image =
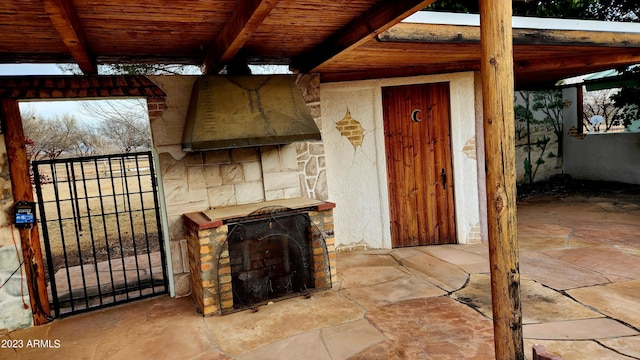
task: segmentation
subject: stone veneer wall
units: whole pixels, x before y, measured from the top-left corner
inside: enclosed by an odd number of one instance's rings
[[[321,141],[255,148],[245,148],[189,153],[183,152],[181,147],[182,133],[190,99],[192,86],[199,76],[149,76],[166,94],[163,111],[157,118],[150,115],[154,146],[159,156],[160,170],[163,184],[168,221],[171,258],[176,296],[189,296],[189,267],[187,243],[183,229],[182,213],[205,210],[211,207],[245,204],[277,199],[303,196],[324,200],[328,198],[324,153],[324,148]],[[319,76],[302,76],[297,83],[316,123],[320,125]]]
[[[326,173],[326,161],[323,141],[315,141],[311,142],[300,142],[296,144],[298,167],[303,196],[321,200],[327,200],[329,195],[328,191]],[[322,131],[322,120],[320,102],[320,79],[319,74],[303,75],[298,82],[298,86],[318,128]]]
[[[5,284],[0,290],[0,333],[20,328],[32,326],[32,313],[30,308],[25,309],[24,304],[30,305],[29,294],[26,284],[25,272],[23,268],[14,274],[15,270],[19,267],[22,260],[22,253],[20,239],[17,229],[12,233],[10,223],[13,200],[10,178],[8,161],[4,136],[0,134],[0,284]]]
[[[191,295],[196,305],[197,311],[205,315],[219,315],[233,310],[233,301],[231,267],[227,238],[228,226],[219,222],[201,222],[200,214],[187,214],[185,218],[185,223],[192,288]],[[328,288],[332,287],[332,279],[337,279],[335,242],[333,220],[333,204],[327,203],[314,210],[301,212],[306,212],[314,226],[310,227],[309,232],[313,257],[313,265],[315,273],[315,289]],[[330,269],[325,268],[324,248],[325,244]]]

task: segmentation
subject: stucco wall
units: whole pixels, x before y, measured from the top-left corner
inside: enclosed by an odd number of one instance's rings
[[[32,326],[32,316],[30,308],[25,309],[24,304],[30,304],[24,268],[16,271],[20,265],[22,255],[20,237],[17,230],[14,230],[13,237],[10,222],[10,217],[13,200],[9,172],[9,167],[4,136],[0,134],[0,285],[5,284],[0,290],[0,333],[4,330],[11,330]]]
[[[550,122],[544,121],[546,114],[541,110],[534,110],[534,97],[535,91],[515,91],[515,106],[527,107],[524,98],[529,92],[529,109],[533,117],[531,120],[527,130],[526,120],[520,119],[517,116],[515,120],[516,128],[515,135],[516,146],[515,151],[516,181],[520,184],[530,182],[525,166],[525,160],[529,161],[531,165],[531,174],[534,182],[548,180],[554,176],[562,173],[562,154],[559,154],[559,146],[558,139]],[[550,140],[545,144],[544,141],[545,137]],[[530,130],[529,134],[526,133]]]
[[[563,98],[568,106],[563,110],[564,124],[564,173],[578,179],[620,182],[634,184],[640,184],[640,166],[638,166],[638,154],[640,154],[640,133],[619,133],[591,134],[571,137],[570,133],[574,133],[577,125],[576,88],[568,88],[563,90]]]
[[[338,204],[334,210],[336,239],[336,245],[344,249],[352,247],[391,248],[390,222],[383,124],[382,87],[437,82],[449,82],[451,95],[451,127],[457,231],[458,243],[481,242],[480,207],[478,191],[476,120],[478,114],[475,105],[480,87],[475,86],[473,73],[454,74],[405,78],[321,84],[322,135],[326,151],[329,200]],[[361,139],[347,130],[358,131],[363,135]]]

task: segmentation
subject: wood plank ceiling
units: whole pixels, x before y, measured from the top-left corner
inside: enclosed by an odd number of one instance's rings
[[[322,66],[322,71],[326,74],[322,81],[338,81],[355,79],[364,76],[372,77],[385,76],[400,76],[462,71],[480,71],[480,27],[465,26],[401,23],[382,33],[374,40],[369,41],[347,54],[342,54]],[[564,31],[521,29],[514,29],[513,36],[514,67],[517,85],[526,86],[545,85],[567,77],[623,66],[640,63],[640,34],[588,31]],[[366,69],[357,70],[364,62]],[[395,64],[395,68],[390,68],[389,63]]]
[[[85,74],[96,74],[98,64],[121,63],[152,63],[189,64],[203,66],[208,73],[216,73],[228,62],[247,61],[251,63],[287,64],[299,72],[319,72],[323,82],[461,71],[480,70],[479,29],[473,27],[398,23],[409,15],[429,5],[435,0],[355,0],[346,2],[339,0],[93,0],[3,0],[0,4],[0,23],[3,35],[0,39],[0,63],[77,63]],[[534,84],[608,68],[640,62],[640,34],[523,30],[514,32],[514,51],[516,78],[520,84]]]

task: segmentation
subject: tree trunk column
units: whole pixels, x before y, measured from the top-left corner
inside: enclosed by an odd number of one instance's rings
[[[4,125],[5,137],[11,182],[14,201],[34,201],[33,192],[29,175],[29,163],[24,140],[24,136],[18,103],[15,99],[2,99],[0,103],[0,112]],[[38,227],[34,225],[33,229],[20,229],[19,231],[26,275],[26,282],[29,292],[34,324],[39,325],[47,323],[50,310],[46,285],[44,265],[39,236]]]
[[[496,359],[524,359],[522,328],[522,315],[520,297],[520,283],[516,215],[516,184],[514,122],[514,80],[512,42],[512,9],[511,1],[479,0],[480,10],[481,45],[481,70],[483,97],[484,129],[486,168],[487,218],[488,223],[494,339],[496,351]]]

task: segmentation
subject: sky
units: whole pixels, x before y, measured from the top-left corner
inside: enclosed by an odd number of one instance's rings
[[[44,101],[41,100],[37,101],[20,101],[21,110],[30,107],[35,111],[36,115],[45,118],[53,118],[67,114],[74,115],[80,122],[90,124],[98,122],[90,116],[82,112],[81,107],[78,101],[66,100],[50,100]],[[55,64],[0,64],[0,76],[7,75],[64,75],[65,73]],[[252,68],[253,73],[257,74],[268,73],[290,73],[287,66],[258,66]],[[197,67],[195,70],[187,70],[190,71],[196,71]]]
[[[37,115],[46,118],[53,118],[67,114],[75,116],[79,121],[90,124],[97,121],[82,112],[78,101],[61,100],[55,101],[22,101],[19,103],[21,108],[29,107],[33,109]],[[0,76],[5,75],[64,75],[63,71],[54,64],[0,64]]]

